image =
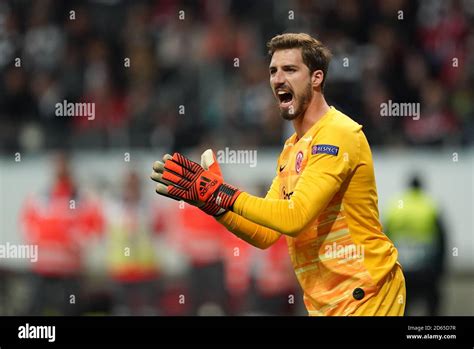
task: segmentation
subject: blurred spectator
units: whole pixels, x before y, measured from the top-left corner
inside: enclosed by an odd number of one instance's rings
[[[36,113],[34,99],[28,87],[28,76],[24,71],[11,67],[3,71],[2,78],[0,82],[1,86],[0,93],[0,116],[1,120],[0,135],[0,149],[20,149],[20,140],[21,128],[28,122],[34,119]]]
[[[114,315],[154,315],[158,314],[159,288],[159,273],[156,255],[152,224],[147,203],[142,196],[141,189],[141,182],[136,172],[128,172],[122,182],[121,197],[117,200],[109,201],[106,206],[107,220],[107,262],[109,274],[114,282],[114,296],[115,302],[113,311]]]
[[[448,107],[444,92],[440,83],[436,81],[427,81],[423,87],[421,93],[424,102],[422,106],[420,120],[413,120],[410,118],[405,118],[404,122],[405,132],[409,141],[413,144],[434,145],[453,143],[458,137],[459,129],[457,119],[453,113]]]
[[[211,217],[203,213],[196,207],[181,202],[172,215],[168,215],[173,242],[182,253],[189,259],[188,282],[188,291],[183,302],[190,308],[191,315],[218,315],[226,313],[226,301],[225,266],[223,257],[222,238],[225,229]]]
[[[54,178],[51,188],[41,195],[30,197],[26,202],[22,212],[21,219],[26,243],[38,246],[38,260],[32,267],[31,305],[28,311],[28,315],[80,315],[80,305],[84,302],[81,298],[80,278],[83,270],[83,252],[88,243],[89,239],[103,230],[103,219],[99,203],[79,191],[74,180],[67,156],[63,153],[59,153],[54,159]]]
[[[243,315],[248,311],[251,288],[251,270],[252,256],[255,249],[250,245],[227,231],[222,231],[219,227],[219,233],[222,234],[222,244],[221,248],[224,259],[225,273],[225,282],[227,299],[226,306],[227,315]]]
[[[51,11],[50,1],[45,1],[44,3],[32,2],[28,12],[29,18],[21,23],[27,25],[23,44],[24,56],[28,67],[33,71],[42,71],[40,70],[52,71],[60,61],[63,53],[64,45],[64,34],[61,28],[52,19],[54,11]]]
[[[445,269],[445,263],[446,233],[439,209],[431,197],[425,191],[421,178],[414,176],[411,180],[409,189],[403,194],[392,202],[387,211],[385,226],[387,234],[393,241],[399,252],[399,260],[403,268],[407,286],[407,315],[421,315],[415,311],[417,306],[420,302],[425,302],[425,315],[433,316],[438,315],[440,299],[439,290],[439,284]]]

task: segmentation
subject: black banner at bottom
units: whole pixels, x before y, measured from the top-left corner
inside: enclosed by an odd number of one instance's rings
[[[16,348],[61,347],[94,347],[101,344],[125,344],[140,348],[174,343],[177,347],[190,342],[195,346],[215,343],[221,346],[227,346],[237,343],[270,343],[291,341],[295,343],[307,342],[319,345],[334,344],[337,348],[340,344],[362,346],[399,344],[411,347],[474,347],[474,317],[426,317],[378,318],[372,317],[344,318],[286,317],[246,317],[0,317],[0,349]]]

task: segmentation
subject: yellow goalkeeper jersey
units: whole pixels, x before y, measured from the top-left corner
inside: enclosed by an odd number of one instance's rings
[[[233,206],[233,211],[222,216],[219,221],[239,237],[260,248],[266,248],[276,241],[282,234],[286,235],[291,260],[298,280],[304,292],[304,301],[309,315],[403,315],[405,304],[405,284],[403,275],[397,260],[397,251],[393,244],[382,231],[379,217],[376,186],[371,151],[361,126],[332,106],[329,111],[299,139],[295,133],[286,142],[277,164],[277,174],[266,197],[260,198],[244,193],[240,194]]]

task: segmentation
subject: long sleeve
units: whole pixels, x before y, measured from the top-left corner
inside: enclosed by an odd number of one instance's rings
[[[269,198],[260,198],[244,193],[240,194],[233,206],[233,212],[257,224],[277,231],[283,234],[294,237],[304,230],[305,226],[312,222],[328,204],[329,202],[340,189],[342,184],[359,160],[360,138],[360,129],[350,129],[337,126],[333,126],[317,137],[317,142],[313,138],[312,149],[319,149],[314,147],[330,145],[338,147],[337,154],[320,153],[310,154],[305,168],[301,174],[293,194],[289,200]]]
[[[271,246],[280,238],[281,234],[277,231],[252,222],[233,212],[229,211],[216,220],[223,225],[231,232],[238,237],[256,247],[261,249],[265,249]],[[269,190],[266,196],[267,199],[279,197],[279,182],[278,177],[275,177]]]

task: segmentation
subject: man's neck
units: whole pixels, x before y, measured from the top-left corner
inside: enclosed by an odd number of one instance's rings
[[[299,139],[318,121],[327,113],[330,108],[325,100],[324,96],[318,93],[315,93],[312,99],[310,104],[303,115],[294,120],[293,121],[293,125],[298,138]]]

